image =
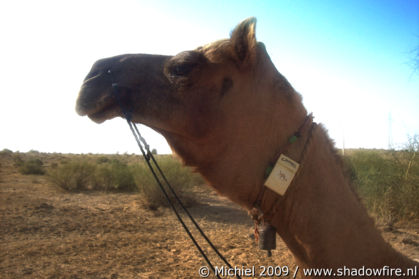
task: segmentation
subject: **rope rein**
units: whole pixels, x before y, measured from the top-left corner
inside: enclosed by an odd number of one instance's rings
[[[212,270],[217,277],[218,278],[222,278],[217,274],[214,266],[203,250],[194,237],[182,218],[174,203],[170,198],[168,193],[159,177],[159,174],[164,183],[171,193],[182,210],[184,211],[201,235],[206,241],[217,255],[229,268],[233,268],[229,262],[225,258],[218,250],[206,235],[184,205],[167,179],[154,157],[146,141],[139,131],[135,123],[131,121],[132,117],[131,113],[123,104],[119,92],[120,86],[112,79],[112,72],[109,68],[106,74],[110,75],[112,86],[112,93],[118,103],[131,131],[150,170],[156,182],[177,218],[193,243]],[[238,275],[236,275],[237,278],[242,278]]]

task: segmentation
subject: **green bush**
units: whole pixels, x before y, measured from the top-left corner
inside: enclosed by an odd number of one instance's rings
[[[354,184],[359,194],[367,208],[371,213],[390,222],[401,220],[410,220],[419,218],[419,161],[410,159],[413,157],[411,152],[403,151],[386,151],[364,150],[357,150],[345,158],[346,163],[349,165],[349,169],[353,171],[353,176]],[[408,169],[408,175],[406,175]]]
[[[12,155],[13,153],[14,152],[6,148],[4,148],[1,152],[0,150],[0,155]]]
[[[108,157],[102,156],[98,158],[97,161],[98,164],[108,163],[110,160]]]
[[[55,168],[50,170],[49,174],[49,178],[52,183],[61,188],[68,191],[75,191],[73,192],[91,190],[92,188],[92,178],[95,172],[95,165],[84,159],[79,160],[75,160],[68,163],[63,164]]]
[[[139,191],[144,198],[149,208],[155,208],[168,205],[160,189],[154,179],[144,160],[137,161],[129,165],[120,159],[102,156],[98,158],[90,157],[79,159],[74,159],[59,165],[51,165],[48,176],[51,182],[64,190],[77,192],[82,191],[130,192]],[[191,186],[200,185],[204,183],[201,177],[182,165],[179,161],[170,156],[156,156],[161,168],[178,195],[183,200],[186,205],[194,203],[191,193]]]
[[[24,164],[24,160],[18,155],[17,154],[13,156],[13,166],[18,168],[22,166]]]
[[[140,192],[147,204],[149,208],[154,209],[162,205],[167,206],[165,199],[148,168],[144,162],[139,162],[141,163],[136,164],[131,167],[137,185]]]
[[[116,191],[131,192],[137,190],[137,186],[132,172],[130,168],[125,164],[121,163],[114,159],[111,163],[103,163],[97,166],[95,176],[95,189],[107,191]]]
[[[19,172],[26,175],[31,174],[41,175],[45,174],[45,171],[43,166],[43,162],[39,159],[30,159],[26,161],[24,161],[20,159],[21,160],[17,162]]]
[[[191,186],[200,185],[204,183],[200,175],[192,172],[190,168],[185,167],[176,159],[170,156],[158,156],[156,159],[167,179],[170,182],[176,193],[186,204],[190,204],[194,202],[190,193],[191,191]],[[147,166],[145,161],[142,161],[138,164],[137,164],[132,167],[135,179],[140,191],[150,208],[156,208],[160,206],[169,206],[165,198]],[[166,189],[166,190],[172,198],[171,193]],[[163,179],[160,179],[163,184]]]
[[[109,160],[106,164],[103,159],[100,164],[88,159],[76,159],[58,166],[51,168],[49,172],[49,178],[55,185],[65,190],[74,192],[85,191],[120,191],[127,192],[136,191],[137,187],[131,170],[127,165],[122,163],[117,160]]]

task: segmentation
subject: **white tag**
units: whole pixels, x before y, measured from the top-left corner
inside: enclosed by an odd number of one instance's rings
[[[272,190],[283,196],[291,183],[299,167],[299,164],[285,155],[281,154],[267,180],[266,179],[265,185]]]

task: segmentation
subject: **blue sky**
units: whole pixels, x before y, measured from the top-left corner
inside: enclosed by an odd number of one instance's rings
[[[314,115],[316,121],[324,124],[339,148],[344,144],[349,148],[387,148],[389,143],[398,148],[407,142],[407,137],[419,133],[419,70],[414,69],[415,48],[419,47],[419,1],[310,1],[290,0],[268,1],[132,1],[1,1],[0,6],[0,34],[2,41],[0,49],[2,88],[0,92],[0,148],[23,151],[32,149],[48,152],[96,153],[139,152],[126,124],[122,119],[115,119],[99,125],[77,115],[74,109],[76,97],[83,79],[96,59],[124,53],[148,53],[173,54],[222,38],[226,38],[237,23],[250,16],[257,17],[257,40],[264,42],[271,57],[278,69],[302,95],[304,104]],[[159,152],[171,152],[163,138],[145,128],[144,135]]]

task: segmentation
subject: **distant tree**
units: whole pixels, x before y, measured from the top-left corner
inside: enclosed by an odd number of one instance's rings
[[[413,51],[414,58],[413,59],[413,68],[415,72],[416,70],[419,74],[419,44]]]
[[[419,45],[416,50],[416,54],[415,65],[416,70],[418,70],[419,72]]]
[[[154,155],[157,155],[158,154],[157,149],[153,148],[155,149],[152,149],[151,153]]]

